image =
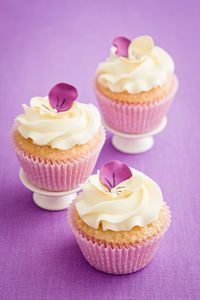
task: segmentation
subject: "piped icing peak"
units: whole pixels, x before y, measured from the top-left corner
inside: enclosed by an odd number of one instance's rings
[[[83,187],[83,192],[78,195],[77,199],[76,208],[79,215],[85,223],[93,228],[97,229],[101,223],[103,230],[123,231],[127,231],[136,226],[145,226],[156,220],[159,214],[163,201],[161,191],[156,183],[144,174],[134,169],[130,168],[125,164],[118,161],[111,161],[103,166],[101,170],[97,172],[97,174],[91,176],[88,181]],[[117,181],[114,183],[112,174],[116,174]]]
[[[138,93],[144,91],[148,91],[155,87],[161,86],[169,80],[174,71],[174,63],[171,57],[162,49],[154,45],[153,39],[149,36],[140,36],[133,40],[132,42],[128,39],[124,37],[118,37],[113,40],[113,45],[111,48],[110,57],[104,62],[99,64],[97,71],[97,79],[100,84],[114,92],[123,92],[125,91],[131,94]]]
[[[90,141],[100,128],[101,122],[100,115],[97,109],[94,105],[75,102],[78,95],[76,88],[71,85],[64,83],[59,83],[52,88],[49,93],[49,96],[43,97],[35,97],[30,100],[30,106],[23,104],[24,114],[18,116],[16,120],[19,125],[17,129],[24,138],[31,138],[34,144],[42,146],[46,145],[62,150],[66,150],[71,148],[76,145],[81,145]]]

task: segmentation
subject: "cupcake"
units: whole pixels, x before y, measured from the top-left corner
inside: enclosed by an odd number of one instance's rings
[[[95,268],[106,273],[117,274],[125,274],[134,272],[143,268],[150,262],[154,255],[162,238],[170,223],[170,212],[168,207],[163,200],[162,193],[158,185],[149,177],[117,160],[106,163],[95,175],[90,176],[88,181],[83,186],[83,190],[78,196],[75,202],[72,203],[68,211],[68,221],[83,254],[88,263]]]
[[[132,41],[123,37],[114,38],[109,58],[104,62],[99,64],[94,82],[94,89],[105,123],[114,130],[124,133],[133,134],[139,134],[149,132],[155,129],[161,124],[162,120],[166,115],[177,89],[178,84],[174,72],[174,63],[171,57],[162,49],[154,45],[152,38],[148,36],[141,36]]]
[[[78,95],[76,88],[66,83],[59,83],[52,88],[47,97],[35,97],[31,99],[30,106],[23,104],[24,114],[17,116],[15,123],[11,131],[11,142],[21,165],[27,177],[35,186],[48,191],[64,191],[73,190],[86,181],[92,172],[105,140],[105,135],[99,112],[94,105],[81,103],[75,101]]]

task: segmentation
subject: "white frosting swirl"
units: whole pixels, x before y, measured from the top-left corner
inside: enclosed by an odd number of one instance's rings
[[[135,61],[130,58],[120,57],[116,55],[116,48],[112,46],[110,57],[105,61],[107,62],[100,63],[97,70],[98,80],[100,84],[114,92],[122,92],[126,91],[131,94],[138,93],[144,91],[148,91],[157,86],[161,86],[167,82],[174,71],[174,63],[171,57],[162,49],[158,47],[154,47],[149,55],[144,56],[140,61]]]
[[[100,222],[104,231],[108,230],[119,231],[127,231],[131,229],[135,226],[144,226],[151,223],[157,219],[163,203],[162,193],[158,185],[150,178],[141,172],[131,169],[133,176],[129,179],[120,184],[120,186],[124,186],[123,192],[116,197],[115,192],[114,194],[105,192],[94,183],[99,180],[97,175],[91,176],[89,181],[83,186],[83,192],[78,195],[76,204],[76,208],[81,219],[88,225],[93,228],[98,229]],[[133,189],[131,192],[131,185]]]
[[[25,113],[17,117],[15,121],[19,122],[18,130],[23,137],[32,139],[33,143],[41,146],[46,145],[62,150],[66,150],[78,144],[79,145],[86,143],[91,140],[98,131],[101,123],[100,115],[97,109],[94,105],[75,102],[69,110],[59,113],[51,107],[48,97],[36,97],[31,99],[29,108],[25,103],[23,106]]]

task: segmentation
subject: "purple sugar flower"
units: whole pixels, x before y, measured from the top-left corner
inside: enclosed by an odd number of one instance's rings
[[[122,182],[132,177],[132,173],[130,169],[126,164],[121,162],[117,160],[113,160],[104,164],[101,169],[99,175],[100,180],[111,192],[111,189],[118,185]]]
[[[131,42],[130,40],[124,37],[118,37],[114,39],[112,43],[117,49],[116,54],[119,56],[128,57],[128,48]]]
[[[57,84],[50,90],[49,95],[49,101],[52,107],[56,109],[58,111],[56,112],[61,112],[69,110],[74,102],[78,96],[78,92],[77,92],[76,88],[71,85],[64,83],[61,83]]]

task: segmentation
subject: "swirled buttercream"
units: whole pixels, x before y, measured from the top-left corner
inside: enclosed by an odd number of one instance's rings
[[[30,103],[30,107],[24,104],[23,106],[25,113],[17,117],[15,121],[19,123],[18,130],[24,138],[31,138],[34,143],[41,146],[46,145],[62,150],[66,150],[78,144],[79,145],[86,143],[91,140],[98,131],[101,123],[100,115],[97,109],[94,105],[75,102],[73,104],[69,110],[57,113],[57,110],[51,107],[48,97],[36,97],[31,99]]]
[[[144,226],[151,223],[157,219],[163,203],[162,193],[159,187],[152,179],[140,172],[134,169],[131,169],[133,176],[129,179],[120,183],[119,186],[115,186],[114,190],[109,192],[105,189],[103,189],[99,180],[99,174],[92,175],[87,183],[83,187],[83,192],[78,195],[76,205],[77,212],[83,221],[92,228],[98,229],[99,225],[102,224],[102,228],[105,232],[106,230],[121,231],[127,231],[131,229],[135,226]]]
[[[128,57],[117,56],[117,47],[111,47],[110,57],[104,62],[99,64],[97,71],[97,79],[100,84],[114,92],[123,92],[125,91],[131,94],[138,93],[144,91],[148,91],[156,87],[161,86],[167,82],[170,78],[174,71],[174,63],[171,57],[162,49],[158,47],[152,46],[152,51],[145,55],[140,60],[133,59],[131,49],[133,41],[129,47],[129,53]]]

